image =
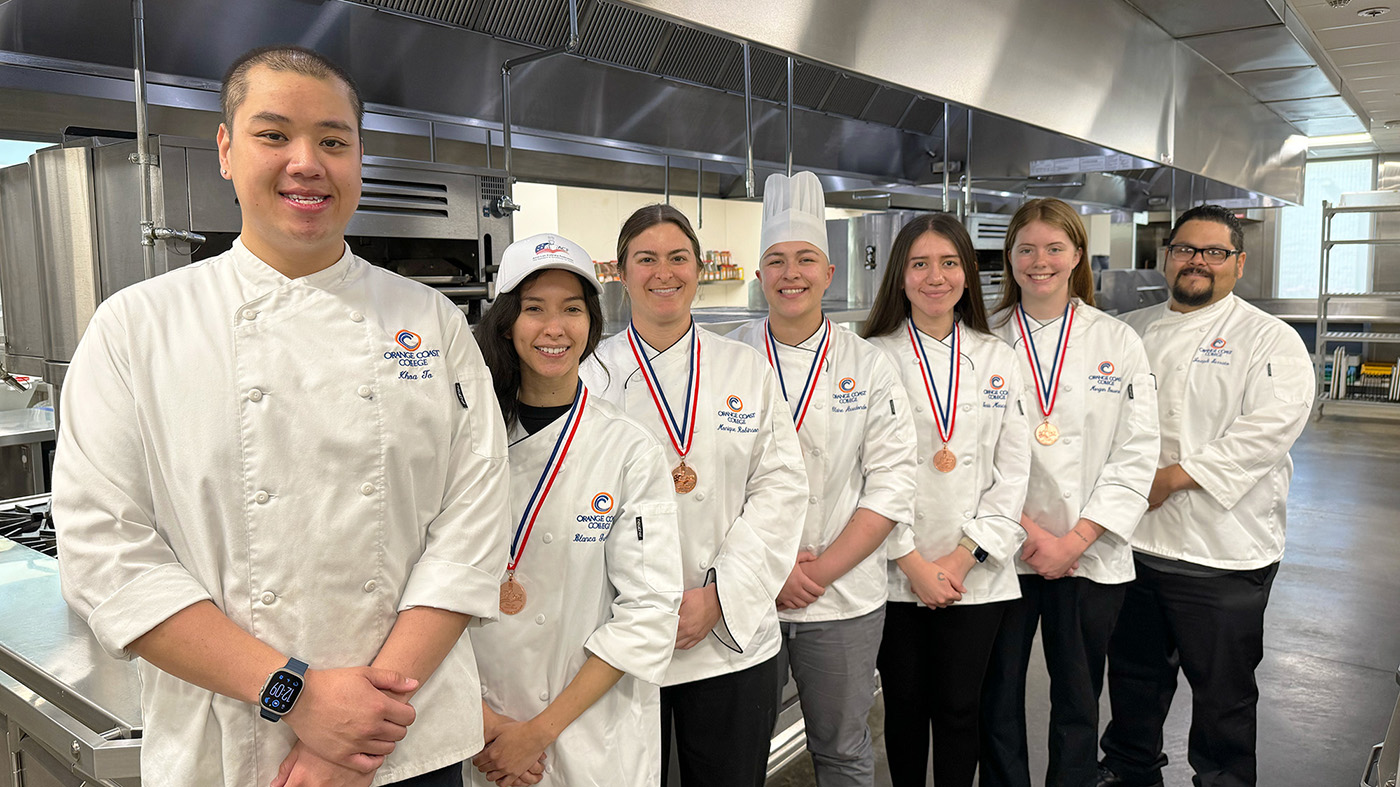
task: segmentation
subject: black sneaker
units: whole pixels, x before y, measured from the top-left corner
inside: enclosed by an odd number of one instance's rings
[[[1164,787],[1164,782],[1160,779],[1151,783],[1139,783],[1131,782],[1119,776],[1108,768],[1101,764],[1098,768],[1096,787]]]

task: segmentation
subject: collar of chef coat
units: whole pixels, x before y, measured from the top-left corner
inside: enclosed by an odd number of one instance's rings
[[[679,357],[684,359],[690,345],[692,333],[698,330],[695,322],[692,317],[689,329],[675,342],[669,347],[664,350],[658,350],[647,343],[638,330],[637,336],[640,341],[642,350],[648,360],[654,361],[664,356],[666,359]]]
[[[302,285],[319,289],[327,289],[345,278],[351,270],[354,257],[347,244],[343,244],[343,253],[336,262],[322,270],[294,280],[281,273],[253,253],[243,244],[240,236],[233,242],[232,249],[236,271],[259,292],[266,292],[281,288],[290,282],[295,281]]]

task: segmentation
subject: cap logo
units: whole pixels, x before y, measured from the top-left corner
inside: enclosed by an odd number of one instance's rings
[[[536,256],[545,255],[567,255],[567,250],[558,246],[557,241],[553,236],[550,236],[547,241],[536,246],[534,252]]]

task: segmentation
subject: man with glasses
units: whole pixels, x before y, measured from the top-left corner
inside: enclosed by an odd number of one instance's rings
[[[1130,586],[1107,656],[1112,719],[1103,736],[1099,787],[1148,787],[1162,784],[1163,726],[1182,670],[1191,684],[1193,709],[1187,756],[1198,785],[1236,786],[1256,784],[1256,714],[1258,694],[1254,673],[1263,656],[1263,616],[1284,545],[1286,496],[1293,468],[1288,450],[1301,432],[1311,409],[1315,384],[1309,353],[1295,330],[1232,294],[1245,265],[1242,224],[1230,210],[1206,204],[1182,214],[1168,241],[1165,271],[1170,290],[1168,302],[1123,317],[1142,336],[1158,386],[1161,452],[1146,514],[1133,536],[1137,577]]]

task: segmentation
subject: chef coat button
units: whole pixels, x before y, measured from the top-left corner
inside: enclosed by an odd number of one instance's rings
[[[549,695],[548,691],[542,691],[538,694],[540,701],[549,701]]]
[[[241,311],[241,318],[247,321],[252,321],[256,319],[258,313],[255,309],[248,308]]]
[[[964,519],[971,519],[973,516],[973,512],[969,510],[962,511]]]
[[[372,495],[375,491],[375,485],[369,482],[365,482],[360,488],[361,494],[367,496]]]
[[[265,491],[258,491],[254,496],[254,501],[259,504],[264,504],[268,502],[271,496]]]
[[[350,315],[350,319],[354,322],[358,323],[363,321],[364,317],[362,313],[358,311],[352,311]]]
[[[702,571],[706,569],[706,562],[702,560],[697,562],[697,568]]]
[[[377,582],[372,579],[366,582],[363,586],[363,590],[367,593],[371,593],[375,591],[377,587]]]
[[[1181,371],[1185,369],[1185,365],[1183,364],[1179,364],[1175,367],[1177,371]]]
[[[916,405],[915,407],[915,411],[921,413],[925,410],[924,409],[922,405]]]
[[[705,494],[702,492],[697,492],[695,496],[697,501],[703,501],[705,498]]]
[[[821,453],[820,448],[813,447],[810,452],[812,456],[816,457],[820,457]]]
[[[488,695],[488,687],[484,684],[481,687],[481,694],[483,697]]]
[[[916,515],[916,519],[918,520],[922,520],[925,518],[925,514],[922,512],[917,512]]]
[[[1068,437],[1065,437],[1062,441],[1063,445],[1068,445],[1072,443],[1072,438]]]
[[[971,410],[972,404],[965,403],[961,405],[962,411],[966,412]]]
[[[548,533],[544,533],[542,537],[542,541],[547,544],[552,543],[553,539],[552,534]]]
[[[357,390],[357,394],[361,397],[367,399],[371,398],[372,394],[372,389],[367,385],[361,385]]]
[[[1067,491],[1066,491],[1062,494],[1063,498],[1068,499],[1071,497],[1071,492]]]
[[[248,392],[248,399],[253,402],[259,402],[263,397],[263,393],[260,389],[254,388]]]
[[[263,605],[272,605],[276,600],[276,594],[270,591],[265,591],[260,598]]]
[[[1170,458],[1174,461],[1175,461],[1179,460],[1179,456],[1176,452],[1172,452],[1171,454],[1170,452]]]
[[[972,463],[972,459],[970,456],[966,457],[961,461],[964,466],[970,466]]]
[[[818,402],[814,404],[815,408],[819,410],[824,409],[824,404],[820,402]]]
[[[818,501],[818,498],[815,496],[809,496],[809,504],[815,505]]]
[[[1198,328],[1198,332],[1201,333],[1205,333],[1207,330],[1207,328],[1203,326],[1203,327]]]
[[[1177,410],[1175,408],[1167,410],[1167,414],[1169,416],[1174,416],[1177,414]]]
[[[918,457],[917,458],[917,464],[923,464],[925,460],[924,457],[920,456]]]
[[[1072,391],[1072,386],[1068,384],[1064,384],[1061,389],[1066,392]]]
[[[542,614],[537,614],[534,620],[539,625],[543,625],[546,620],[546,615]]]
[[[809,544],[804,546],[804,551],[814,554],[816,553],[816,549],[815,545]]]

